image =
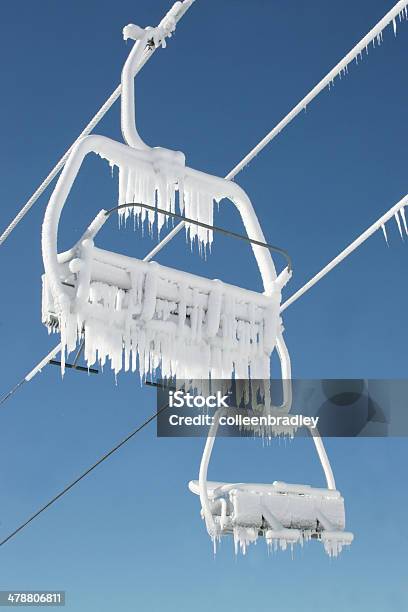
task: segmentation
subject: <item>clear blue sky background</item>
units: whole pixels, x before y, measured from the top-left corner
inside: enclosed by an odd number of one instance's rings
[[[406,439],[331,439],[326,442],[346,504],[349,529],[355,532],[355,544],[337,560],[330,560],[316,542],[297,552],[268,557],[262,542],[236,560],[230,540],[224,541],[215,559],[199,513],[199,501],[187,491],[187,480],[197,477],[203,439],[157,439],[152,425],[0,551],[0,587],[4,589],[65,589],[68,597],[67,609],[79,612],[209,610],[255,610],[383,612],[408,608],[406,511],[408,443]],[[197,0],[165,51],[158,51],[136,81],[140,132],[149,143],[184,150],[190,166],[223,175],[393,6],[393,0],[365,0],[337,2]],[[408,24],[403,23],[396,39],[388,27],[381,47],[374,50],[330,91],[326,91],[239,176],[239,183],[250,193],[269,241],[286,247],[293,256],[295,274],[285,295],[289,295],[359,233],[406,193],[408,83],[406,77]],[[109,2],[105,0],[28,2],[3,3],[0,30],[0,61],[2,78],[0,216],[4,227],[116,85],[129,47],[121,39],[121,27],[132,21],[144,26],[157,23],[169,6],[168,0]],[[68,373],[62,382],[58,369],[49,367],[0,411],[0,538],[8,533],[110,447],[155,410],[155,395],[132,376],[120,376],[116,387],[111,373],[93,377]],[[392,223],[388,226],[390,249],[379,233],[284,315],[295,377],[358,377],[403,378],[407,376],[407,249]],[[45,195],[0,251],[3,286],[0,313],[1,354],[0,389],[5,391],[58,341],[48,336],[40,321],[41,276],[40,229],[46,201]],[[323,485],[323,478],[309,439],[263,447],[262,441],[225,439],[218,441],[210,476],[217,479],[270,481],[277,479]],[[181,235],[160,254],[159,261],[256,289],[261,283],[249,248],[218,236],[210,261],[189,254]],[[62,218],[61,249],[71,246],[98,209],[115,205],[117,184],[105,163],[95,158],[86,162]],[[131,230],[119,231],[113,219],[99,235],[99,245],[142,257],[154,244]],[[96,130],[120,140],[118,104]],[[217,224],[243,230],[235,210],[227,204],[216,217]]]

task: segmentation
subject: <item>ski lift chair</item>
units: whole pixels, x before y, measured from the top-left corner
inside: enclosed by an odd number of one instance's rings
[[[316,428],[310,431],[326,478],[327,488],[317,488],[301,484],[292,484],[276,481],[271,484],[247,483],[231,483],[207,481],[208,468],[221,415],[225,413],[225,408],[217,411],[208,435],[201,462],[198,480],[190,481],[189,489],[200,497],[202,513],[208,532],[214,543],[214,549],[221,536],[233,535],[236,554],[239,549],[245,554],[249,544],[256,542],[259,536],[264,537],[269,550],[285,550],[289,546],[293,549],[295,544],[301,544],[313,538],[323,543],[325,551],[331,556],[337,556],[345,545],[350,545],[353,540],[353,534],[345,531],[345,520],[344,499],[336,488],[333,472],[321,438]]]
[[[177,203],[186,217],[212,226],[213,203],[227,197],[238,208],[248,237],[264,244],[265,239],[253,207],[244,190],[233,182],[186,167],[183,153],[148,146],[140,138],[135,123],[134,76],[145,46],[163,44],[165,37],[161,28],[139,28],[131,24],[124,29],[124,36],[136,40],[122,71],[121,125],[126,145],[98,135],[85,136],[74,145],[47,206],[42,230],[42,247],[44,266],[42,319],[49,329],[61,333],[61,364],[64,371],[65,353],[74,350],[79,337],[85,335],[84,357],[89,366],[99,360],[102,367],[108,357],[115,372],[139,368],[141,375],[152,373],[160,366],[163,377],[194,378],[231,378],[233,371],[237,378],[269,379],[270,356],[276,344],[282,364],[282,379],[291,380],[290,359],[283,339],[279,310],[282,290],[292,273],[287,267],[278,277],[269,250],[257,244],[251,244],[263,281],[264,294],[193,275],[150,261],[144,261],[98,248],[94,243],[95,237],[109,216],[106,210],[101,210],[76,245],[65,253],[57,254],[57,238],[61,212],[85,157],[93,152],[119,168],[119,214],[124,220],[132,214],[151,226],[155,220],[155,207],[173,214]],[[196,240],[204,248],[212,239],[212,230],[188,222],[187,230],[191,240]],[[285,401],[290,404],[290,388],[285,385]],[[159,229],[165,220],[160,212],[157,216]]]

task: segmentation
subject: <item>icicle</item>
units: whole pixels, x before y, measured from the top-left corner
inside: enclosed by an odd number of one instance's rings
[[[209,225],[213,225],[213,214],[214,196],[203,189],[200,185],[196,185],[190,177],[185,183],[184,194],[184,215],[189,218]],[[213,237],[212,230],[190,223],[185,223],[186,237],[193,243],[196,238],[200,253],[205,254],[206,245],[211,245]]]
[[[202,279],[195,285],[193,276],[177,272],[176,278],[167,276],[167,269],[153,262],[148,264],[125,258],[121,267],[116,256],[109,271],[105,267],[109,277],[126,278],[124,286],[89,279],[90,265],[82,265],[78,268],[81,290],[76,299],[65,307],[60,316],[61,343],[68,353],[74,350],[83,328],[86,336],[85,357],[89,367],[98,360],[102,368],[108,359],[116,375],[122,370],[138,370],[142,378],[160,368],[162,377],[206,379],[210,374],[215,378],[231,378],[234,374],[240,378],[252,377],[262,379],[269,376],[270,354],[274,347],[278,325],[278,303],[254,300],[254,294],[241,289],[237,297],[237,289],[216,281],[207,281],[207,289]],[[77,258],[70,264],[75,270],[78,264]],[[84,250],[81,261],[86,259]]]
[[[397,224],[401,239],[403,240],[403,236],[402,231],[401,224],[399,216],[398,211],[394,214],[394,216],[396,220]]]
[[[405,213],[405,207],[403,206],[399,211],[400,214],[403,221],[405,232],[408,237],[408,230],[406,218]]]
[[[389,246],[387,234],[385,225],[383,223],[381,226],[387,246]]]
[[[126,203],[140,203],[154,208],[158,207],[170,212],[175,212],[175,191],[179,189],[179,204],[182,209],[184,202],[184,155],[179,152],[159,148],[151,150],[151,158],[139,160],[130,167],[119,165],[119,191],[118,202],[120,206]],[[157,227],[158,233],[169,218],[162,213],[156,216],[155,211],[141,207],[131,207],[119,210],[119,221],[126,221],[129,215],[134,215],[137,220],[137,224],[141,223],[142,229],[147,221],[149,234],[152,234],[154,224],[157,218],[158,223]]]
[[[128,169],[125,167],[119,167],[119,189],[118,204],[121,205],[125,204],[126,200]]]
[[[397,26],[395,18],[393,18],[393,22],[392,20],[393,26],[394,36],[398,35],[397,34]]]

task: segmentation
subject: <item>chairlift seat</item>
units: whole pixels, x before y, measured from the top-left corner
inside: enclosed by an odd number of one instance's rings
[[[229,483],[207,481],[207,488],[211,511],[217,530],[217,537],[233,534],[236,548],[241,547],[244,553],[249,543],[255,542],[259,536],[264,537],[269,548],[275,551],[278,547],[283,550],[295,544],[301,544],[313,538],[322,542],[327,553],[331,556],[337,556],[341,551],[343,546],[351,544],[354,535],[345,531],[345,520],[344,501],[339,491],[322,488],[315,488],[308,485],[289,484],[276,481],[271,484]],[[199,481],[194,480],[189,483],[190,492],[200,495]]]
[[[263,378],[268,376],[270,355],[275,345],[279,324],[280,287],[268,296],[260,293],[178,270],[152,262],[148,262],[95,247],[90,239],[85,239],[73,249],[58,255],[59,275],[69,300],[69,315],[66,333],[68,350],[75,347],[79,333],[83,330],[85,335],[85,359],[90,366],[99,360],[103,366],[107,357],[111,359],[113,371],[136,369],[138,361],[141,374],[153,373],[160,365],[163,377],[177,374],[178,378],[199,378],[208,372],[215,378],[230,378],[233,370],[238,378]],[[47,277],[43,275],[42,321],[52,330],[59,331],[59,318]]]

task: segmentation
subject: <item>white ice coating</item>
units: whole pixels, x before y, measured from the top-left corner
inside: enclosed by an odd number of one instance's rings
[[[397,18],[400,22],[408,18],[408,0],[399,0],[394,6],[329,72],[296,105],[228,174],[226,178],[232,179],[256,157],[260,151],[264,148],[297,116],[327,87],[331,87],[337,77],[341,77],[348,73],[348,67],[354,60],[357,64],[359,59],[362,59],[364,50],[368,55],[369,45],[381,44],[383,37],[383,31],[392,22],[395,35]]]
[[[68,252],[58,255],[57,248],[58,225],[62,209],[86,155],[93,151],[119,169],[119,205],[142,203],[174,212],[177,205],[187,218],[213,225],[213,204],[226,197],[237,207],[249,237],[265,243],[264,236],[249,198],[237,184],[186,167],[183,153],[146,145],[137,133],[135,118],[134,75],[147,42],[164,45],[165,37],[160,31],[129,26],[124,35],[136,41],[122,74],[122,130],[127,146],[97,135],[80,139],[73,148],[52,195],[44,219],[42,241],[44,265],[43,320],[61,332],[61,363],[64,370],[65,353],[73,350],[82,334],[85,339],[85,358],[89,366],[98,361],[103,367],[109,359],[114,373],[138,369],[141,376],[154,374],[159,367],[162,376],[195,379],[211,376],[215,378],[269,378],[270,355],[276,343],[282,366],[282,378],[290,381],[290,359],[283,339],[279,310],[281,288],[290,277],[290,272],[277,278],[270,251],[252,244],[253,251],[263,280],[264,293],[260,294],[157,265],[95,248],[94,238],[106,219],[104,211],[100,212],[78,243]],[[322,541],[327,553],[335,557],[354,537],[344,531],[344,504],[335,487],[331,469],[322,445],[316,444],[329,487],[323,490],[281,483],[270,485],[224,485],[202,505],[208,529],[214,543],[225,533],[233,533],[236,551],[246,549],[262,532],[270,549],[285,548],[315,537]],[[119,213],[122,221],[135,214],[152,229],[154,214],[141,208],[125,206]],[[213,240],[211,232],[193,224],[186,227],[189,237],[204,247]],[[290,407],[291,392],[290,388],[284,386],[284,407]],[[199,495],[201,500],[203,484],[210,485],[202,475],[200,467]],[[162,226],[166,217],[157,215],[158,231]],[[172,32],[172,19],[165,30]]]
[[[406,196],[403,201],[403,204],[398,207],[394,207],[391,210],[395,220],[398,230],[400,236],[403,241],[404,239],[404,231],[406,236],[408,236],[408,229],[406,217],[405,212],[405,206],[407,205],[408,197]],[[387,246],[389,245],[388,237],[385,223],[392,217],[388,212],[387,218],[382,221],[381,227]]]
[[[336,557],[341,551],[343,547],[352,543],[354,534],[345,531],[345,522],[344,501],[340,493],[336,490],[314,488],[308,485],[289,484],[275,481],[271,484],[247,483],[228,483],[207,481],[209,502],[214,522],[214,529],[210,533],[215,549],[222,536],[233,535],[235,552],[241,551],[244,555],[249,545],[256,542],[260,536],[264,537],[270,551],[293,549],[295,545],[303,546],[305,542],[315,539],[321,541],[327,554]],[[199,496],[200,490],[199,481],[190,481],[189,489]]]
[[[245,555],[248,545],[256,541],[259,535],[264,536],[270,550],[285,549],[313,538],[321,540],[324,544],[326,552],[332,556],[337,556],[344,545],[351,544],[354,535],[344,531],[345,523],[344,500],[336,489],[334,475],[322,440],[317,429],[311,431],[313,440],[326,480],[327,488],[314,488],[309,485],[289,484],[277,481],[271,484],[232,483],[212,482],[207,480],[208,469],[221,417],[228,412],[222,408],[217,411],[208,433],[200,465],[198,481],[191,481],[188,488],[200,497],[201,513],[206,525],[207,531],[213,542],[214,548],[223,535],[233,534],[235,551],[241,550]]]
[[[121,94],[121,84],[113,92],[85,127],[79,136],[61,158],[43,181],[27,201],[23,207],[0,236],[0,245],[3,243],[28,212],[56,176],[57,176],[64,166],[69,156],[72,146],[78,142],[81,138],[90,134],[106,114]],[[162,47],[166,47],[166,37],[171,37],[176,25],[186,12],[191,6],[195,0],[176,1],[171,8],[161,21],[156,30],[160,35],[159,42]],[[149,58],[151,58],[157,48],[156,44],[155,46],[145,50],[138,68],[138,72],[144,66]]]
[[[200,185],[191,176],[185,177],[185,157],[183,153],[158,147],[151,148],[141,139],[136,126],[136,113],[135,76],[148,41],[152,41],[156,46],[165,42],[164,30],[170,36],[175,26],[175,18],[169,13],[164,27],[142,29],[132,23],[124,28],[124,39],[131,38],[136,41],[122,69],[121,123],[123,138],[130,147],[143,151],[149,151],[154,159],[153,164],[131,165],[119,165],[119,193],[118,204],[139,203],[159,208],[172,213],[176,213],[176,200],[178,203],[179,213],[184,213],[186,217],[211,225],[213,221],[213,208],[214,194]],[[155,212],[147,209],[131,207],[119,209],[119,221],[126,223],[129,216],[137,217],[142,226],[147,225],[151,233],[156,219]],[[193,242],[196,238],[200,251],[204,250],[212,241],[212,231],[190,223],[186,228],[187,237]],[[164,214],[157,213],[157,234],[168,220]],[[180,8],[176,4],[174,8],[175,14]]]
[[[0,245],[3,243],[28,212],[51,182],[58,174],[63,167],[70,153],[71,146],[34,193],[0,236]],[[281,122],[262,139],[261,146],[257,146],[227,175],[226,179],[232,179],[298,114],[307,106],[308,102],[306,96]],[[159,26],[164,34],[161,44],[164,48],[166,35],[170,37],[176,24],[195,0],[184,0],[184,2],[176,2]],[[407,5],[408,0],[400,0],[385,16],[377,25],[383,30],[392,21],[395,36],[397,31],[397,18],[400,22],[408,17]],[[120,84],[102,106],[84,129],[76,142],[81,138],[91,133],[96,126],[118,98],[121,92]],[[368,52],[367,36],[361,41],[353,50],[357,55],[364,46]],[[151,55],[155,48],[145,53],[139,66],[139,70]],[[326,86],[321,80],[322,87],[313,88],[313,98]],[[345,71],[349,70],[346,63]]]
[[[186,217],[213,226],[213,211],[215,196],[202,181],[198,181],[192,176],[186,176],[183,154],[159,148],[150,149],[151,155],[154,160],[153,164],[142,163],[130,166],[123,165],[119,166],[119,188],[118,205],[135,202],[162,209],[168,212],[184,214]],[[156,221],[158,235],[169,219],[163,214],[141,207],[125,207],[118,211],[120,224],[126,224],[127,220],[132,217],[137,219],[137,225],[147,226],[151,234]],[[187,237],[193,242],[197,240],[200,251],[211,245],[213,238],[212,230],[189,223],[185,225]],[[179,207],[176,211],[176,201]]]
[[[85,359],[91,367],[97,360],[103,368],[108,358],[114,372],[139,370],[141,376],[154,375],[159,367],[162,377],[176,376],[182,379],[202,378],[210,375],[214,378],[231,378],[234,371],[237,378],[269,379],[270,355],[275,345],[279,326],[280,291],[267,296],[215,281],[200,278],[162,266],[154,262],[145,262],[97,249],[89,239],[81,241],[74,258],[62,265],[61,274],[68,264],[67,279],[70,272],[76,276],[77,290],[68,312],[58,325],[66,331],[63,340],[68,352],[74,350],[80,335],[85,331]],[[50,313],[56,311],[47,277],[44,278],[43,317],[46,321]]]
[[[163,375],[175,375],[179,378],[206,378],[210,372],[219,377],[230,377],[232,370],[240,377],[266,378],[269,374],[269,358],[277,340],[281,337],[278,309],[282,285],[276,274],[270,252],[263,247],[251,245],[264,283],[265,295],[221,284],[149,263],[102,251],[94,247],[92,239],[106,218],[101,211],[80,242],[66,254],[57,256],[57,236],[59,220],[63,206],[86,155],[94,151],[117,167],[143,167],[145,176],[152,176],[158,163],[168,164],[168,158],[163,162],[162,150],[138,150],[100,136],[90,136],[79,142],[74,148],[51,197],[44,219],[42,240],[47,302],[51,295],[53,317],[58,320],[62,346],[62,365],[64,369],[65,351],[72,352],[81,333],[85,329],[85,356],[90,366],[97,358],[103,365],[109,357],[115,372],[121,371],[123,358],[126,366],[132,354],[132,369],[137,362],[142,375],[161,367]],[[185,184],[200,193],[211,193],[214,199],[229,198],[237,207],[248,235],[264,243],[264,236],[248,196],[237,184],[185,167]],[[140,300],[134,305],[132,291],[138,291],[127,277],[142,273],[142,306],[151,303],[150,315],[139,314]],[[165,286],[164,295],[149,290],[149,279],[155,278],[155,269],[162,272],[161,284]],[[74,291],[64,283],[72,276]],[[286,282],[291,274],[278,277]],[[207,303],[202,303],[202,292],[206,297]],[[182,298],[185,290],[189,297]],[[101,264],[104,269],[101,277]]]
[[[407,194],[371,225],[316,274],[282,304],[281,308],[281,312],[301,297],[325,276],[361,245],[371,236],[381,228],[385,240],[388,246],[388,238],[385,224],[394,217],[397,221],[397,225],[400,230],[400,216],[402,220],[407,237],[408,231],[405,213],[405,208],[408,204],[408,194]]]

